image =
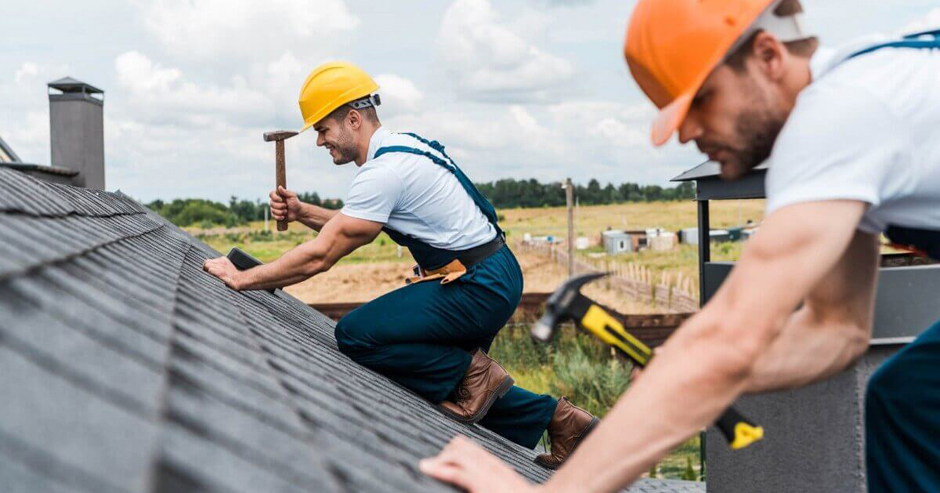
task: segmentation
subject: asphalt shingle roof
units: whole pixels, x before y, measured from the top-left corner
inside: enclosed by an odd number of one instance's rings
[[[536,452],[523,449],[481,428],[453,423],[428,403],[385,378],[352,362],[336,350],[332,321],[283,292],[234,292],[201,270],[204,259],[220,255],[124,195],[40,182],[17,171],[0,168],[0,413],[0,482],[5,492],[168,492],[207,491],[262,492],[405,492],[446,491],[450,488],[424,476],[416,469],[417,459],[435,454],[456,432],[468,435],[534,481],[544,481],[549,473],[531,462]],[[704,492],[702,483],[642,480],[629,492]]]

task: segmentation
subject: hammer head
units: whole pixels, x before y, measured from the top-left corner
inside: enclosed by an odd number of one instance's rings
[[[282,141],[294,136],[299,133],[295,131],[281,130],[277,130],[263,133],[263,138],[265,142],[278,141]]]
[[[608,273],[591,273],[572,277],[555,290],[546,302],[545,314],[531,327],[530,333],[533,338],[544,343],[550,342],[560,324],[574,317],[572,309],[576,301],[583,297],[580,292],[582,286],[592,281],[608,275]]]

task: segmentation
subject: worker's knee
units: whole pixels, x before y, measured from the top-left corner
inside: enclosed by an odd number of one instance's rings
[[[357,311],[353,311],[340,319],[335,328],[334,333],[339,350],[349,356],[360,353],[371,348],[367,331],[371,324],[367,325],[367,320],[357,314]]]

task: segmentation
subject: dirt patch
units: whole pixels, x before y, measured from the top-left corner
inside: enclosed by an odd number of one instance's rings
[[[341,262],[325,273],[299,284],[285,288],[288,293],[307,303],[366,302],[404,285],[405,276],[409,274],[408,265],[398,262],[366,263],[353,263],[345,264]],[[517,256],[523,271],[525,292],[552,292],[566,277],[566,269],[547,257],[531,254],[525,254]],[[648,304],[629,299],[618,291],[607,288],[605,283],[602,279],[585,288],[584,293],[600,302],[612,307],[623,313],[655,313],[659,310]]]

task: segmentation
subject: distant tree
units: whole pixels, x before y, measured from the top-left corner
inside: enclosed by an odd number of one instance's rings
[[[259,202],[254,203],[247,200],[239,200],[236,196],[231,196],[229,204],[229,211],[237,217],[240,222],[244,223],[260,219],[263,217],[263,209],[259,207]]]
[[[559,182],[541,183],[534,179],[523,180],[501,179],[493,182],[475,184],[478,189],[495,207],[502,208],[527,207],[545,207],[564,206],[566,202],[564,190]],[[656,185],[639,185],[635,183],[623,183],[618,186],[610,183],[602,187],[597,179],[591,179],[586,186],[575,185],[575,195],[581,204],[589,205],[600,204],[611,204],[625,202],[640,202],[656,200],[684,200],[694,198],[694,186],[690,183],[684,183],[674,188],[666,188]]]
[[[298,199],[302,202],[318,206],[322,206],[322,201],[317,192],[308,192],[304,193],[298,193]]]

